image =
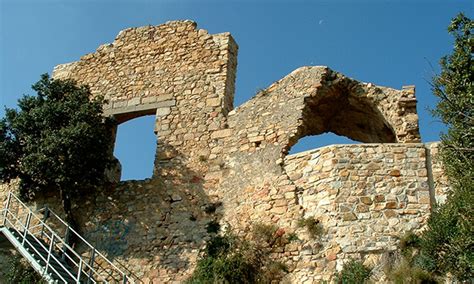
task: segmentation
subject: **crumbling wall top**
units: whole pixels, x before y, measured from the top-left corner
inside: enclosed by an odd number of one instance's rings
[[[103,95],[110,103],[105,107],[106,114],[116,115],[121,122],[142,114],[151,114],[162,107],[161,113],[169,112],[169,107],[174,106],[179,97],[187,97],[180,102],[190,108],[204,108],[196,100],[206,103],[206,99],[214,99],[211,107],[217,108],[219,112],[227,113],[232,107],[237,50],[237,46],[229,33],[211,35],[206,30],[198,29],[195,22],[186,20],[184,21],[173,21],[157,26],[148,26],[125,29],[119,33],[113,43],[101,45],[95,52],[82,56],[79,61],[58,66],[54,69],[53,77],[63,79],[68,78],[89,86],[93,94]]]

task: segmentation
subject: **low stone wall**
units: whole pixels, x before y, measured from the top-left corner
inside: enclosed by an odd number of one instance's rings
[[[316,253],[301,253],[299,266],[293,273],[297,279],[326,280],[350,258],[362,259],[371,267],[377,266],[382,254],[396,250],[399,238],[409,231],[420,232],[430,212],[430,199],[426,163],[426,150],[423,144],[364,144],[362,145],[336,145],[310,151],[287,157],[285,161],[285,169],[297,188],[297,197],[305,218],[309,217],[318,219],[325,230],[320,240],[321,249]],[[308,241],[307,246],[314,246],[314,242]],[[376,279],[382,276],[375,274]]]

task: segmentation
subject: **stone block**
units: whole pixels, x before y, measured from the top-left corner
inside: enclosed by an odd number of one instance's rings
[[[395,177],[399,177],[401,174],[400,170],[396,169],[394,169],[390,171],[389,175]]]
[[[269,211],[272,213],[279,215],[283,214],[287,212],[287,207],[285,206],[281,206],[283,207],[279,207],[273,208]]]
[[[396,209],[398,205],[397,202],[393,201],[389,201],[391,202],[387,202],[385,205],[385,208],[390,209]]]
[[[161,101],[153,104],[154,107],[159,108],[164,107],[168,107],[175,106],[176,104],[176,100],[168,100],[164,101]]]
[[[113,108],[115,109],[119,108],[123,108],[127,106],[127,101],[125,100],[121,100],[123,101],[114,101],[113,104]]]
[[[216,139],[228,137],[232,135],[233,131],[232,129],[224,129],[222,130],[214,131],[211,135],[211,139]]]
[[[354,213],[350,212],[346,212],[348,213],[344,213],[342,217],[343,221],[353,221],[357,220],[357,216]]]
[[[430,204],[430,196],[428,191],[418,191],[417,194],[418,202],[422,204]]]
[[[139,105],[141,101],[140,97],[134,97],[136,98],[129,99],[127,103],[127,106],[134,106]]]
[[[173,99],[173,95],[171,94],[162,94],[164,95],[155,96],[156,98],[156,102],[166,101],[169,100]]]
[[[155,96],[152,96],[148,97],[143,97],[141,100],[143,104],[148,104],[156,102],[156,98]]]
[[[382,213],[386,216],[385,217],[389,218],[393,218],[398,216],[397,212],[394,210],[386,210]]]
[[[360,197],[360,201],[365,204],[367,205],[371,205],[373,202],[371,198],[367,196],[362,196],[364,197]]]
[[[161,107],[163,108],[158,108],[156,111],[156,116],[159,117],[165,116],[171,113],[171,109],[168,107]]]
[[[374,197],[374,201],[377,203],[384,202],[385,200],[385,196],[383,195],[377,195]]]

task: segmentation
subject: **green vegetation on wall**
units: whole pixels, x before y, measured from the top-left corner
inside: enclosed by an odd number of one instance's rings
[[[355,260],[350,260],[344,264],[342,269],[339,274],[335,277],[336,279],[336,283],[341,284],[359,284],[364,283],[368,280],[371,275],[371,269],[365,266],[362,262]]]
[[[24,261],[22,257],[17,255],[13,255],[10,259],[8,263],[8,267],[6,267],[5,280],[9,283],[27,284],[34,283],[45,283],[37,272]]]
[[[271,255],[275,249],[280,248],[289,242],[284,230],[274,225],[270,225],[259,223],[254,225],[252,232],[252,240],[246,240],[230,232],[220,235],[214,235],[207,243],[205,248],[202,252],[197,264],[196,268],[191,277],[187,282],[192,283],[272,283],[274,281],[279,282],[284,276],[288,272],[288,268],[282,263],[272,260]]]
[[[37,92],[37,96],[25,96],[18,101],[18,109],[6,109],[6,116],[0,120],[0,181],[4,182],[14,178],[20,178],[20,196],[25,199],[31,199],[40,194],[48,192],[53,192],[61,198],[68,223],[76,228],[71,209],[71,200],[75,197],[86,194],[104,181],[105,177],[105,170],[111,161],[111,134],[110,121],[102,116],[102,111],[104,100],[99,97],[93,98],[88,88],[84,86],[76,86],[74,81],[52,80],[45,73],[41,78],[32,88]]]
[[[422,262],[418,264],[423,268],[439,275],[449,273],[461,281],[473,280],[474,274],[474,155],[474,68],[472,57],[474,52],[474,21],[462,14],[458,14],[452,21],[448,28],[449,33],[453,35],[455,39],[453,53],[440,60],[441,74],[433,78],[433,92],[440,99],[437,108],[433,111],[448,127],[448,131],[442,137],[442,147],[441,156],[444,168],[449,179],[452,190],[447,198],[446,203],[435,208],[428,221],[427,230],[422,234],[420,242]]]

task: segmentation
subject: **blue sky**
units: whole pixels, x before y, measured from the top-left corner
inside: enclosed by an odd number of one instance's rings
[[[178,1],[139,1],[126,0],[97,1],[0,0],[0,117],[4,115],[3,106],[14,107],[21,94],[34,94],[30,87],[42,73],[50,73],[55,65],[78,60],[82,55],[92,52],[101,44],[112,42],[120,30],[130,27],[161,24],[169,20],[191,19],[197,22],[198,26],[212,33],[231,32],[239,46],[235,106],[240,105],[254,95],[257,89],[264,88],[302,65],[326,65],[335,70],[359,80],[398,89],[405,85],[416,85],[422,138],[425,142],[439,140],[439,134],[445,127],[429,113],[428,108],[434,108],[436,101],[430,90],[429,81],[433,74],[439,71],[438,62],[440,57],[451,52],[452,39],[445,30],[451,19],[461,10],[471,17],[474,10],[474,1],[449,0],[443,1],[429,0],[317,1]],[[115,152],[123,165],[123,179],[150,177],[155,147],[152,116],[132,121],[120,126]],[[303,139],[292,151],[300,151],[334,143],[345,143],[346,139],[331,134]]]

